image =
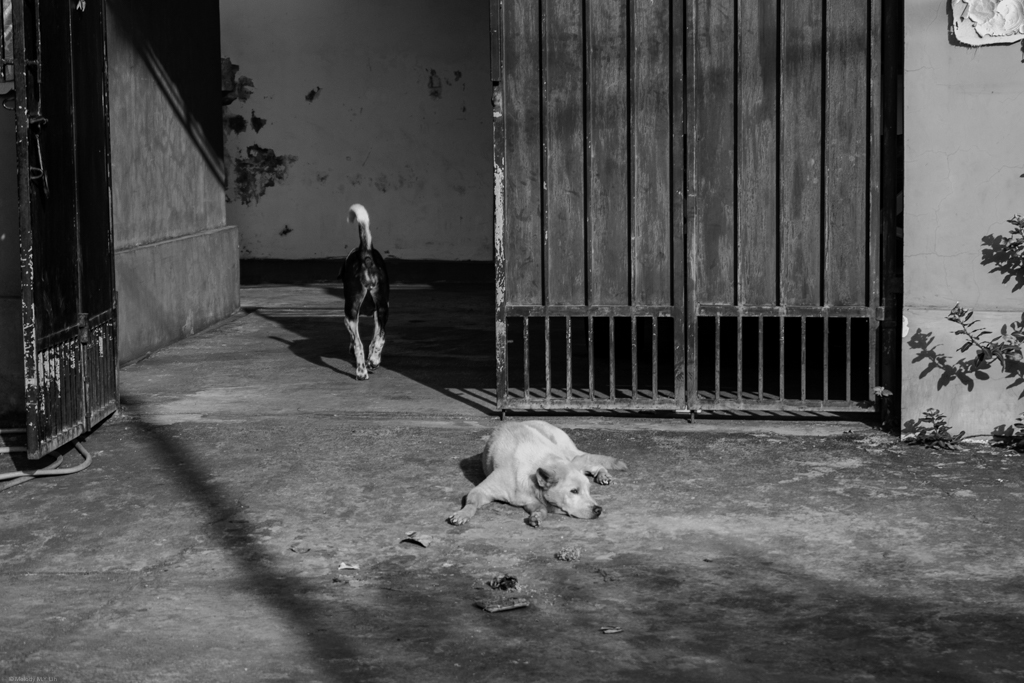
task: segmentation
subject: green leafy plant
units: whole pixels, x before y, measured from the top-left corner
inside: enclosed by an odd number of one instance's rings
[[[965,339],[959,350],[960,354],[973,351],[974,359],[962,359],[949,367],[954,375],[971,385],[965,378],[970,375],[982,380],[989,379],[988,371],[997,363],[1003,375],[1013,380],[1008,389],[1024,384],[1024,313],[1021,319],[1001,327],[998,333],[989,330],[974,318],[974,311],[963,307],[957,302],[945,318],[959,327],[953,333]],[[1012,226],[1008,235],[987,237],[985,241],[987,247],[983,251],[983,263],[997,265],[992,271],[1004,274],[1004,283],[1015,277],[1017,281],[1014,292],[1024,285],[1024,217],[1018,214],[1008,221]]]
[[[1009,388],[1024,387],[1024,317],[1000,328],[998,332],[987,329],[975,316],[974,312],[957,302],[945,318],[955,325],[954,335],[964,339],[958,353],[970,355],[954,359],[941,352],[933,334],[918,330],[908,341],[908,345],[919,353],[912,363],[927,361],[927,365],[921,374],[922,378],[936,370],[938,378],[937,388],[941,389],[956,381],[972,391],[977,380],[989,380],[994,369],[1010,380]],[[994,266],[989,272],[1003,274],[1005,283],[1014,281],[1014,292],[1024,287],[1024,216],[1016,215],[1008,221],[1012,226],[1008,235],[989,235],[983,238],[982,264]],[[1017,398],[1024,399],[1024,390]]]
[[[990,367],[993,360],[999,363],[1005,374],[1018,370],[1010,365],[1020,363],[1023,357],[1022,350],[1024,343],[1024,318],[1009,325],[1003,325],[998,335],[980,325],[978,320],[973,319],[974,312],[960,306],[959,301],[945,318],[960,327],[953,334],[966,337],[966,341],[958,350],[963,353],[972,349],[976,352],[974,367],[976,373]]]
[[[956,450],[959,446],[965,434],[964,430],[956,434],[952,434],[946,421],[946,415],[934,408],[925,409],[923,416],[913,423],[908,423],[907,427],[912,429],[913,433],[905,439],[907,444],[916,445],[922,445],[929,449]]]

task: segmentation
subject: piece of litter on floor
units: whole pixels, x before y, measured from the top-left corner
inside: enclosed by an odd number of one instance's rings
[[[338,566],[338,570],[358,570],[360,567],[356,564],[351,564],[343,562]]]
[[[623,632],[623,629],[618,627],[603,626],[600,630],[605,634],[615,634]]]
[[[421,534],[418,532],[407,532],[406,538],[401,539],[400,543],[405,542],[414,543],[427,548],[433,541],[432,535]]]
[[[528,607],[530,604],[526,598],[516,597],[507,597],[494,600],[483,600],[474,602],[474,605],[490,613],[510,610]]]
[[[515,576],[507,575],[502,575],[500,576],[496,576],[487,582],[487,585],[494,590],[511,591],[520,591],[522,588],[518,580]]]
[[[575,546],[563,548],[556,552],[554,556],[557,560],[564,561],[577,561],[580,557],[581,553],[581,549]]]

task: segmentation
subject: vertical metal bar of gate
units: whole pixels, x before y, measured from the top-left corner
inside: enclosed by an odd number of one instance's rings
[[[29,76],[29,68],[39,70],[38,49],[35,39],[38,34],[34,16],[26,17],[25,0],[12,0],[15,59],[16,153],[19,172],[18,176],[21,270],[23,356],[25,380],[27,447],[28,453],[37,453],[39,449],[39,417],[40,389],[37,359],[36,317],[34,295],[34,237],[32,229],[32,208],[28,198],[31,193],[31,177],[30,98],[30,89],[34,95],[35,87]],[[31,26],[32,34],[26,33]]]
[[[868,0],[869,29],[869,59],[870,69],[868,92],[870,117],[868,130],[869,150],[869,164],[868,219],[869,233],[867,242],[869,271],[868,276],[869,298],[867,303],[874,313],[869,319],[868,341],[869,339],[867,391],[874,400],[873,387],[879,383],[881,378],[878,365],[877,346],[881,321],[885,319],[885,310],[882,306],[881,289],[882,278],[881,261],[883,238],[882,147],[884,130],[882,117],[885,100],[883,86],[883,0]]]
[[[687,372],[686,352],[690,331],[687,294],[691,276],[688,267],[686,230],[690,224],[688,190],[690,181],[688,170],[691,166],[692,145],[687,145],[687,135],[691,113],[688,95],[690,90],[687,75],[687,42],[689,38],[687,0],[672,0],[670,16],[671,62],[672,181],[671,225],[672,229],[672,290],[673,346],[673,391],[676,410],[681,411],[687,408],[688,384],[691,379]]]
[[[80,259],[82,275],[79,329],[82,352],[86,425],[91,428],[116,410],[118,403],[117,299],[114,273],[110,152],[108,78],[105,8],[103,3],[77,5],[72,15],[72,67],[75,108],[77,213],[79,224]]]
[[[504,74],[503,7],[502,0],[490,0],[490,68],[492,87],[493,183],[494,258],[495,268],[495,319],[496,341],[496,402],[498,410],[504,413],[508,396],[508,346],[506,314],[506,257],[504,247],[505,221],[505,165],[506,147],[504,101]],[[524,395],[529,393],[529,377],[528,321],[524,321],[523,343],[526,373]]]
[[[697,374],[697,312],[696,307],[697,271],[696,251],[692,245],[694,226],[698,223],[697,162],[697,147],[695,140],[698,94],[697,65],[697,31],[698,9],[696,1],[688,0],[685,4],[685,63],[683,78],[685,82],[685,131],[687,138],[685,164],[685,222],[686,226],[685,273],[685,307],[682,311],[685,315],[685,346],[681,349],[683,356],[682,361],[685,367],[685,406],[692,411],[696,408],[698,395]],[[677,351],[677,363],[680,362]],[[677,329],[681,326],[677,321]]]

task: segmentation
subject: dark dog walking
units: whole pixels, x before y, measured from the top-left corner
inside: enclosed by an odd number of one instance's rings
[[[348,221],[358,223],[361,244],[349,254],[344,263],[340,274],[344,287],[346,327],[350,336],[350,349],[355,359],[357,379],[364,380],[369,378],[368,372],[380,365],[385,339],[385,331],[389,310],[389,281],[384,259],[372,245],[368,213],[362,205],[354,204],[349,208]],[[359,315],[374,315],[374,332],[369,348],[369,360],[364,360],[363,344],[359,332]]]

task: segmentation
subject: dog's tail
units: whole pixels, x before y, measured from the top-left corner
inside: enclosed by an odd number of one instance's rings
[[[369,215],[365,208],[360,204],[355,204],[350,207],[348,215],[348,223],[357,222],[359,227],[360,239],[360,245],[362,250],[369,251],[372,246],[372,239],[369,227]]]

